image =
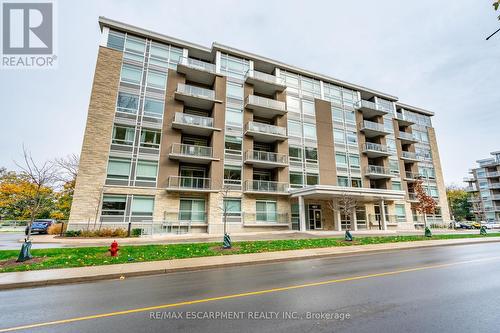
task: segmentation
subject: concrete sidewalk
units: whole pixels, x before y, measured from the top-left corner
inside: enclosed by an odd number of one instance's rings
[[[232,266],[265,263],[281,261],[307,259],[381,251],[390,251],[425,247],[496,242],[500,242],[500,237],[489,237],[487,238],[453,239],[449,240],[432,240],[408,242],[366,245],[310,249],[248,254],[241,254],[206,257],[148,262],[85,267],[5,273],[0,273],[0,290],[17,288],[42,286],[110,279],[149,275]]]

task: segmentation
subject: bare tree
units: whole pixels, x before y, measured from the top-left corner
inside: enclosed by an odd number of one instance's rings
[[[333,200],[328,202],[328,208],[334,212],[340,212],[341,216],[345,216],[351,227],[353,219],[353,212],[358,204],[357,200],[352,196],[344,192],[341,194],[336,203],[335,204]],[[341,223],[341,221],[338,222]]]
[[[60,181],[64,183],[75,181],[78,173],[79,161],[80,160],[79,155],[75,154],[71,154],[62,158],[58,158],[54,159],[54,164],[58,169],[57,181]]]

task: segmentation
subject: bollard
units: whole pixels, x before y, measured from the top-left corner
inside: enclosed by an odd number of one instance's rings
[[[60,237],[64,236],[63,235],[64,226],[64,222],[62,222],[61,230],[60,233]]]
[[[127,237],[130,237],[131,233],[131,222],[128,223]]]

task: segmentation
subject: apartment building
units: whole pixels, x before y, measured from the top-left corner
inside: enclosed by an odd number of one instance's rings
[[[469,170],[470,176],[463,179],[467,184],[466,191],[470,193],[469,201],[472,205],[473,213],[481,220],[487,221],[489,222],[500,221],[500,151],[496,151],[491,153],[493,157],[476,161],[478,166]]]
[[[101,17],[99,21],[102,34],[98,55],[69,227],[79,229],[91,226],[126,227],[129,222],[155,232],[222,233],[224,221],[230,233],[281,230],[412,229],[424,222],[415,210],[414,183],[423,178],[425,189],[437,200],[439,208],[429,220],[439,223],[450,220],[435,132],[431,123],[432,112],[399,102],[397,97],[216,43],[205,47]],[[357,202],[350,219],[339,210],[340,198],[353,198]]]

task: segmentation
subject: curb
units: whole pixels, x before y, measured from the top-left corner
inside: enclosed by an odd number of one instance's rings
[[[410,246],[402,248],[388,249],[377,249],[355,250],[345,253],[323,253],[309,254],[301,256],[295,256],[276,258],[265,258],[261,259],[236,262],[211,264],[171,268],[150,269],[137,271],[114,273],[106,273],[98,275],[85,276],[65,278],[64,277],[44,280],[27,281],[8,283],[0,283],[0,290],[7,290],[24,288],[50,286],[66,284],[80,283],[115,279],[156,275],[173,273],[206,270],[212,269],[274,263],[291,261],[338,257],[344,257],[387,252],[392,252],[416,249],[446,246],[469,245],[500,242],[500,238],[496,237],[493,239],[483,239],[480,241],[471,241],[471,239],[466,239],[447,244],[419,244],[415,246]],[[276,251],[268,253],[285,253],[290,251]],[[417,242],[408,242],[408,244],[425,242],[427,241],[419,241]],[[9,272],[12,273],[25,273],[23,272]],[[143,263],[155,263],[153,261]],[[105,265],[109,267],[114,265]],[[95,268],[100,266],[91,266]],[[0,273],[1,274],[10,274],[8,273]]]

